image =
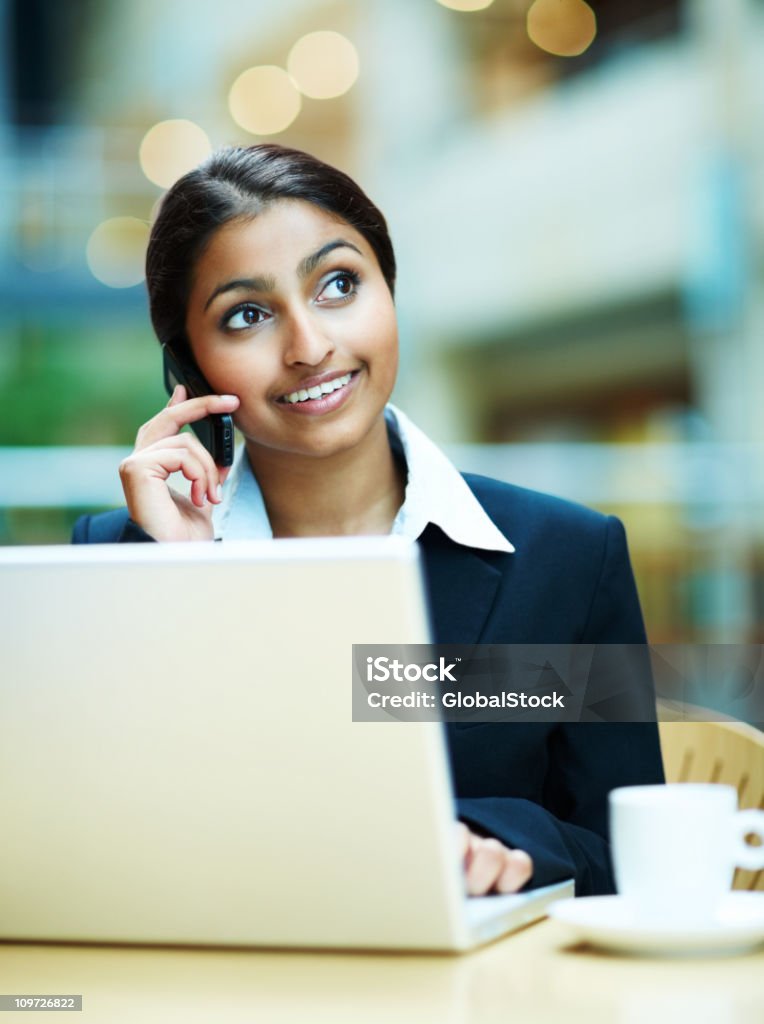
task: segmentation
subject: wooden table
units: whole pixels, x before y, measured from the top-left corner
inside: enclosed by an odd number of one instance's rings
[[[0,988],[3,993],[83,994],[83,1013],[63,1018],[89,1024],[197,1024],[260,1024],[383,1024],[458,1024],[513,1021],[517,1024],[594,1024],[601,1021],[610,1024],[748,1024],[764,1020],[764,949],[732,957],[696,957],[685,959],[634,958],[606,954],[569,943],[568,934],[558,922],[544,921],[467,956],[298,953],[0,944]],[[62,1020],[48,1012],[10,1012],[0,1014],[0,1023]]]

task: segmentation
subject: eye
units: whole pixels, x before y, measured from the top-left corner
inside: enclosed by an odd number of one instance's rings
[[[241,331],[260,324],[266,319],[266,314],[259,308],[251,304],[243,304],[226,314],[222,321],[222,326],[226,329],[233,331]]]
[[[360,275],[353,271],[344,270],[335,274],[326,284],[319,294],[319,301],[334,300],[346,300],[352,297],[356,293],[358,285],[360,281]]]

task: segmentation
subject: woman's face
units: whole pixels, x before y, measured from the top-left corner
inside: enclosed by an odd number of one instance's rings
[[[347,223],[304,201],[283,199],[266,208],[253,219],[228,222],[214,234],[195,267],[186,321],[187,333],[196,362],[216,393],[238,395],[241,404],[235,418],[252,454],[252,446],[304,455],[327,456],[351,448],[365,437],[378,420],[393,388],[398,363],[397,326],[393,301],[374,254],[366,239]]]

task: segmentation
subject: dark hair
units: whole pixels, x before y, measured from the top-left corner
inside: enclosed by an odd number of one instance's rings
[[[384,216],[351,178],[337,169],[304,152],[272,144],[262,144],[249,147],[226,147],[214,153],[197,168],[179,179],[165,195],[150,234],[146,259],[146,275],[152,324],[160,342],[173,342],[181,347],[186,344],[185,324],[193,267],[217,228],[234,219],[254,217],[271,203],[283,199],[299,199],[315,205],[347,222],[365,238],[374,252],[390,292],[394,294],[396,268],[394,252]]]

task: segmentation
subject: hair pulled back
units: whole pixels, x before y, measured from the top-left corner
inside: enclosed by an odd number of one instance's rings
[[[277,200],[294,199],[306,201],[347,222],[363,236],[372,248],[391,293],[394,294],[396,268],[394,252],[384,216],[349,176],[305,152],[272,144],[262,144],[249,147],[226,147],[214,153],[197,168],[180,178],[165,195],[151,231],[146,258],[146,275],[152,324],[160,343],[172,342],[178,349],[187,346],[185,323],[193,269],[204,248],[218,228],[237,218],[252,218]]]

